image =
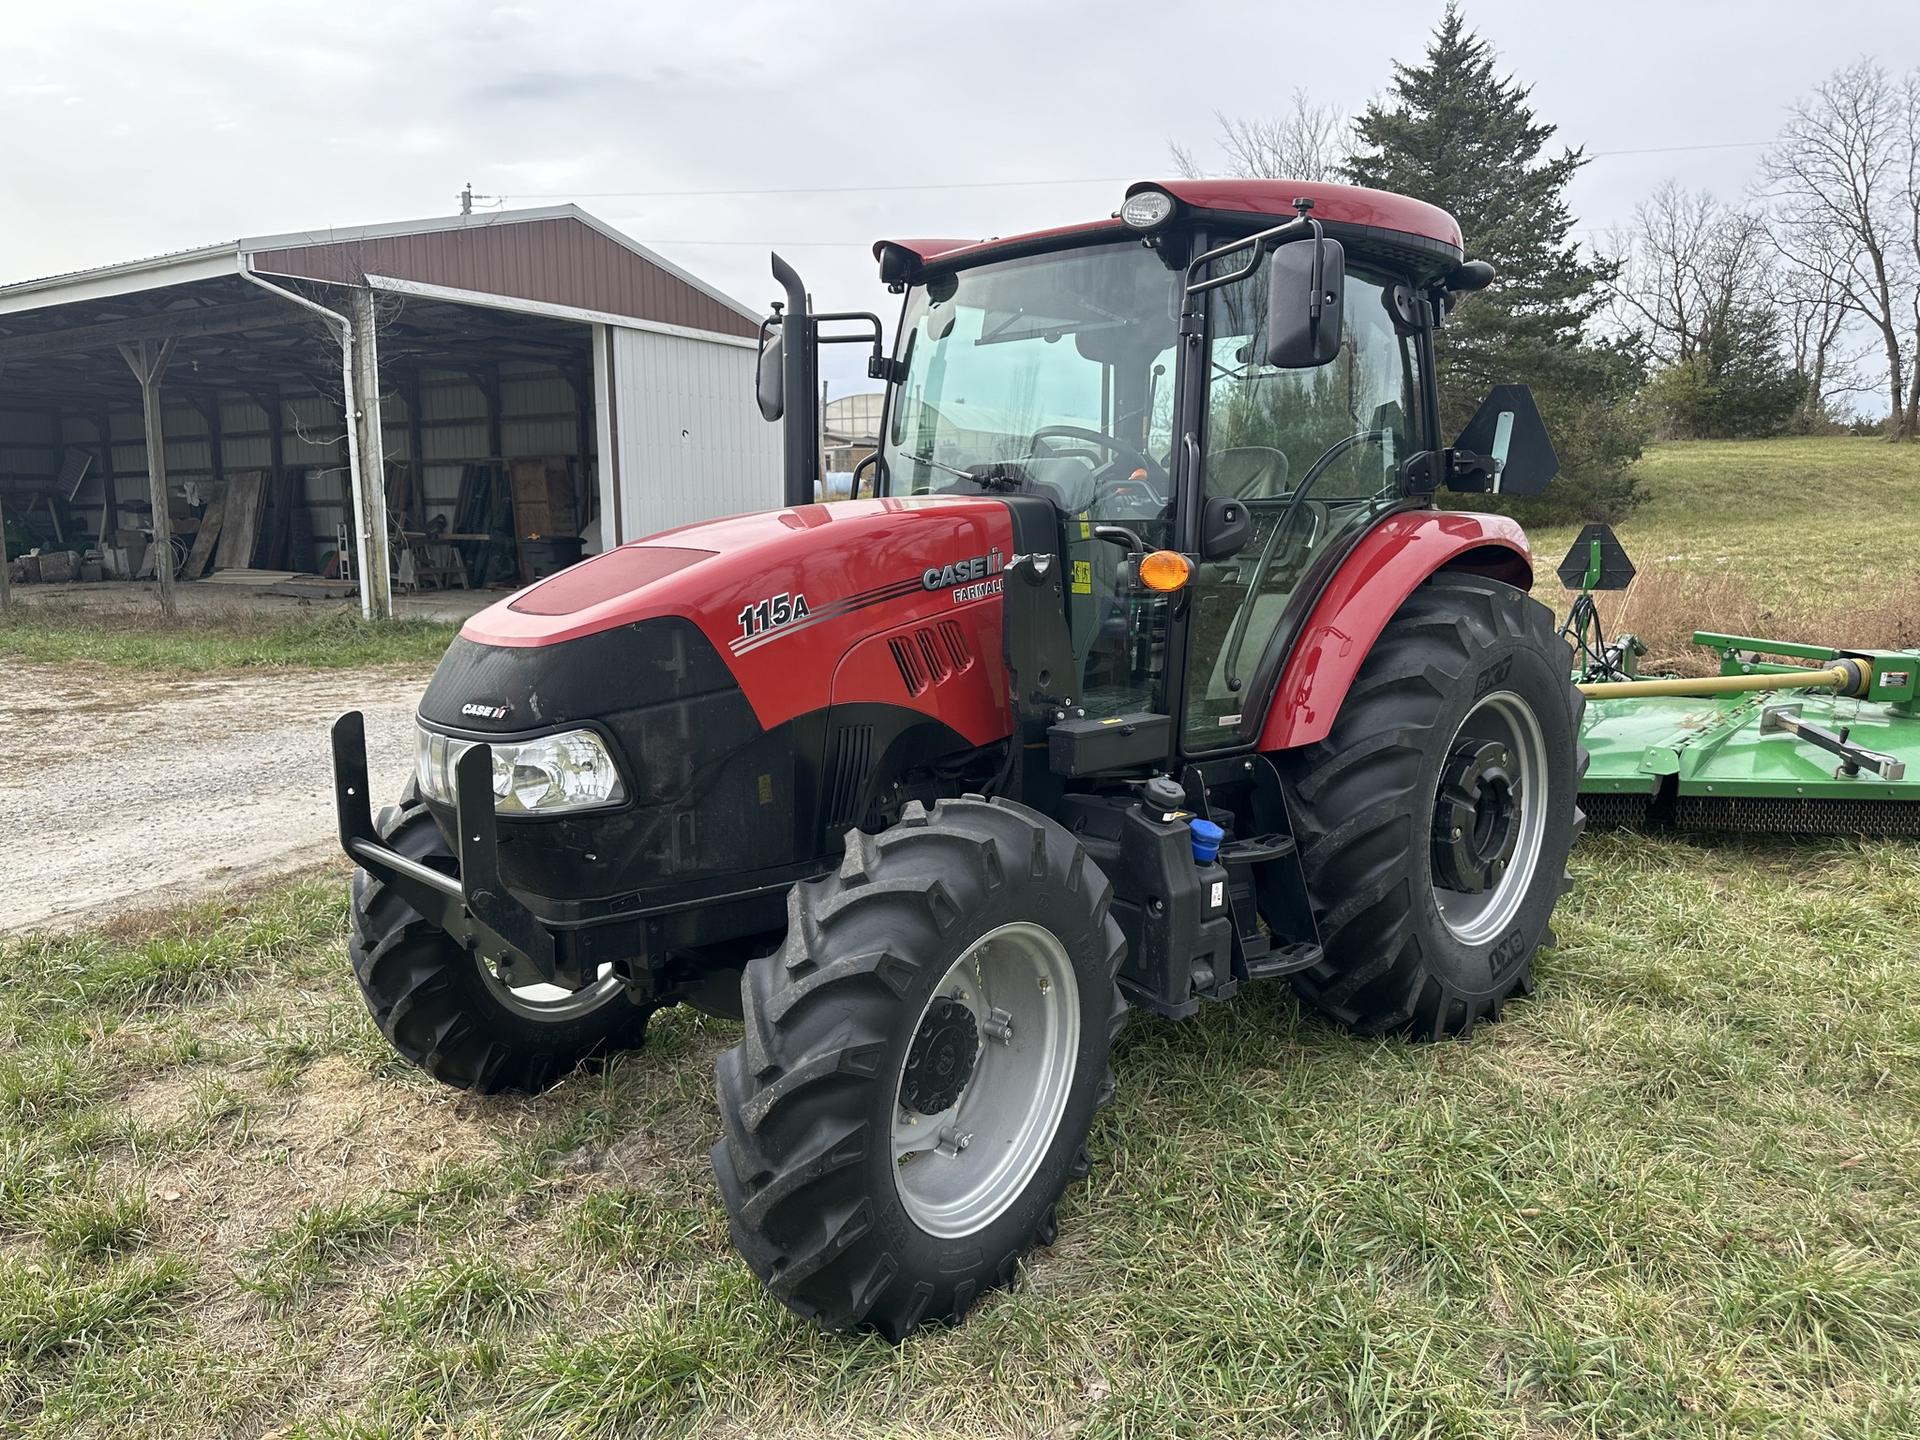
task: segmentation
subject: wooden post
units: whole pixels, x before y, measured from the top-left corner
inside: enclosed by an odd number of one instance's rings
[[[377,310],[371,289],[354,289],[350,295],[353,371],[345,421],[355,431],[358,444],[358,484],[351,495],[359,541],[362,615],[370,619],[390,619],[393,613],[380,380],[377,340]]]
[[[495,364],[486,367],[485,372],[488,413],[488,439],[490,454],[504,460],[503,419],[503,409],[499,366]]]
[[[4,505],[0,502],[0,611],[9,610],[11,605],[10,584],[10,563],[6,555]]]
[[[142,339],[132,344],[122,343],[118,347],[142,388],[144,427],[152,508],[153,549],[162,610],[170,617],[176,613],[170,519],[168,504],[160,383],[176,343],[174,336],[161,340]]]
[[[217,391],[210,397],[196,398],[193,402],[206,427],[211,479],[216,492],[223,493],[225,488],[223,424],[220,395]]]
[[[112,441],[110,413],[103,409],[95,418],[94,423],[98,434],[103,491],[101,544],[103,548],[113,543],[113,532],[119,527],[119,514]]]

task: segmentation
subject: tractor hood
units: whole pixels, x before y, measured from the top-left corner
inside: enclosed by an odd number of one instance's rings
[[[1013,509],[990,496],[824,503],[697,524],[622,546],[527,588],[473,617],[450,647],[419,705],[422,726],[460,739],[493,739],[591,727],[607,740],[628,798],[604,809],[501,825],[500,874],[518,892],[553,904],[590,905],[628,894],[664,905],[804,873],[837,844],[840,833],[890,796],[915,767],[981,752],[1006,738],[1010,719],[1001,655],[1001,572],[1013,550]],[[437,805],[442,828],[452,823],[450,807]]]
[[[690,525],[618,547],[520,591],[469,619],[460,636],[479,645],[515,649],[558,645],[665,616],[691,621],[727,661],[764,727],[825,707],[833,696],[836,671],[864,637],[978,608],[997,631],[1000,570],[1013,551],[1011,519],[1006,505],[992,498],[955,496],[846,501],[743,515]]]

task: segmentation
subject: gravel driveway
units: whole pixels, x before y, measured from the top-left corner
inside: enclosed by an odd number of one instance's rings
[[[9,741],[0,772],[0,933],[71,928],[123,911],[178,901],[247,879],[288,870],[337,854],[327,729],[335,714],[352,707],[366,713],[375,808],[396,797],[412,765],[413,713],[428,671],[268,671],[210,676],[158,676],[102,666],[7,663],[0,678],[0,731]]]

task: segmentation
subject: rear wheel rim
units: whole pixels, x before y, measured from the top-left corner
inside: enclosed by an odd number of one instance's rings
[[[1435,881],[1431,888],[1441,921],[1455,938],[1468,945],[1486,944],[1502,937],[1527,900],[1542,855],[1550,799],[1545,735],[1532,706],[1512,691],[1498,691],[1481,698],[1464,718],[1448,746],[1450,756],[1466,741],[1494,741],[1505,747],[1514,790],[1510,820],[1515,829],[1513,849],[1496,880],[1487,889],[1475,892],[1450,889]]]
[[[892,1156],[897,1194],[915,1225],[939,1238],[973,1235],[996,1219],[1026,1191],[1052,1145],[1071,1094],[1081,1033],[1077,978],[1064,946],[1052,932],[1033,922],[1013,922],[982,935],[948,970],[922,1007],[892,1094]],[[915,1067],[927,1065],[925,1038],[951,1049],[956,1036],[973,1035],[971,1065],[960,1065],[962,1084],[956,1100],[934,1114],[921,1113],[904,1098],[910,1092],[923,1097],[931,1087]]]

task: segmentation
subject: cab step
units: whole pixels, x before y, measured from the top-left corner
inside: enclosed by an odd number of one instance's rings
[[[1292,836],[1275,832],[1229,842],[1220,849],[1219,862],[1228,871],[1230,908],[1233,920],[1235,978],[1240,981],[1274,978],[1318,964],[1322,955],[1306,903],[1297,845]]]

